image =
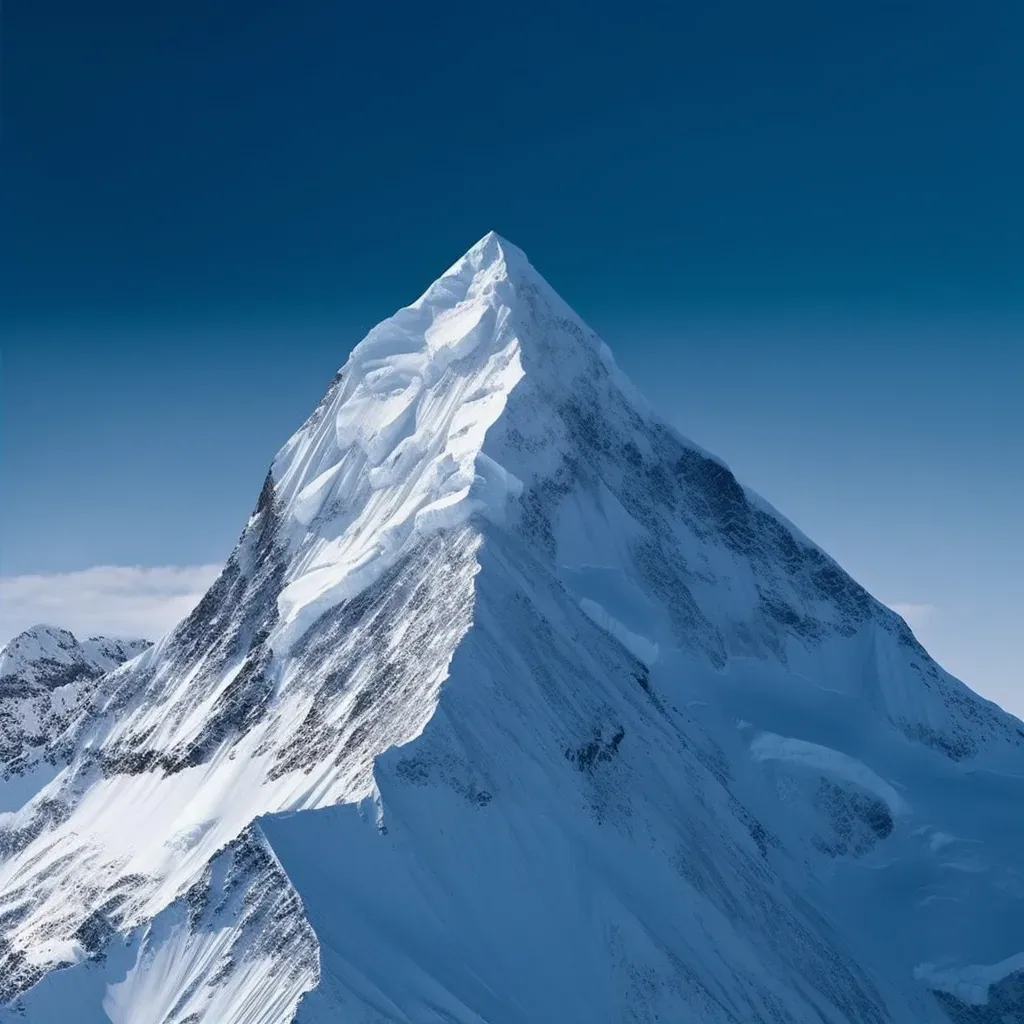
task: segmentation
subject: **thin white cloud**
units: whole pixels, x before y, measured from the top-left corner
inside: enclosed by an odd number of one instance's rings
[[[221,566],[211,564],[187,566],[99,566],[72,572],[0,577],[0,643],[39,622],[68,628],[78,636],[103,635],[156,639],[174,626],[192,610],[220,571]]]
[[[920,640],[921,633],[937,611],[934,605],[925,603],[898,603],[892,603],[888,606],[898,614],[908,623]]]

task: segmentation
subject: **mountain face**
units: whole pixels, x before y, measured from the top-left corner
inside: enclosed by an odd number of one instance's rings
[[[600,342],[511,244],[488,234],[411,305],[369,332],[309,419],[278,453],[234,552],[195,612],[155,646],[101,678],[52,744],[64,769],[0,820],[0,1020],[223,1024],[230,1022],[658,1022],[875,1024],[1024,1022],[1023,725],[941,670],[899,619],[711,455],[679,436],[643,405]]]
[[[7,697],[15,693],[51,692],[62,687],[96,679],[145,650],[151,643],[145,640],[128,640],[96,636],[80,641],[68,630],[46,625],[37,625],[19,634],[0,648],[0,693]]]
[[[98,636],[79,641],[67,630],[39,624],[21,633],[0,648],[0,812],[20,808],[22,798],[33,793],[54,755],[51,745],[61,736],[79,705],[86,701],[101,676],[145,650],[150,642],[143,640],[125,640]],[[15,797],[15,777],[26,780],[18,783]]]

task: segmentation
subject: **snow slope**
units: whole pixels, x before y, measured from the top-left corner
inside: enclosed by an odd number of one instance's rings
[[[111,1020],[119,1024],[308,1021],[486,1021],[927,1022],[988,1020],[932,972],[1006,961],[1024,947],[1022,829],[1012,811],[1024,787],[1024,726],[938,668],[905,625],[712,457],[668,428],[632,391],[604,346],[511,244],[491,233],[356,348],[309,419],[278,453],[234,554],[195,612],[156,646],[102,678],[55,744],[68,766],[0,823],[0,995],[12,1020]],[[999,1014],[1019,1014],[1012,960],[1000,989]]]

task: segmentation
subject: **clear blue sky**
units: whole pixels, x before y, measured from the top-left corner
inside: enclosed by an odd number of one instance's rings
[[[242,526],[274,451],[304,418],[360,334],[422,289],[488,228],[509,236],[609,343],[622,365],[672,423],[723,458],[885,601],[915,606],[907,615],[938,657],[981,691],[1024,711],[1024,671],[1015,644],[1024,619],[1024,401],[1024,144],[1022,140],[1024,7],[1015,2],[671,5],[236,3],[151,4],[43,0],[4,9],[0,310],[3,416],[0,575],[70,573],[97,565],[190,566],[223,560]]]

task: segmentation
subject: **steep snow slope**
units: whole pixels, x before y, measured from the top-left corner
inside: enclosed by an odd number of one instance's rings
[[[413,304],[369,332],[309,419],[279,452],[234,554],[196,611],[156,647],[104,678],[59,742],[69,767],[0,826],[0,995],[31,1020],[63,1020],[69,1006],[120,1022],[333,1021],[941,1021],[955,1013],[1024,1013],[1013,1001],[1014,958],[1023,948],[1020,824],[992,816],[1024,796],[1024,727],[936,667],[905,626],[711,456],[669,430],[635,395],[604,348],[512,245],[488,234]],[[934,979],[978,963],[1010,964],[993,1001]]]

